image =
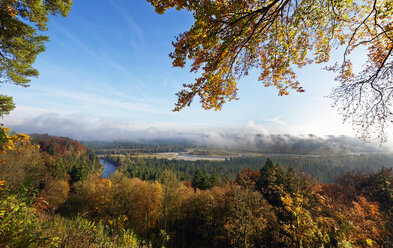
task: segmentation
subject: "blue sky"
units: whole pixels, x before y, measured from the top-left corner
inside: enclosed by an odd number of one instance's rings
[[[188,12],[171,10],[163,15],[156,14],[153,7],[144,0],[99,0],[93,1],[80,0],[75,1],[68,18],[51,17],[47,34],[50,38],[46,52],[39,55],[35,64],[40,73],[39,78],[34,78],[28,88],[11,85],[1,85],[2,93],[13,96],[17,106],[16,110],[2,121],[20,132],[36,132],[70,136],[81,139],[91,139],[94,135],[98,137],[133,138],[131,134],[140,136],[177,133],[186,132],[202,132],[214,130],[230,130],[234,132],[307,134],[312,133],[317,135],[336,134],[354,135],[351,126],[347,124],[343,125],[341,118],[331,106],[331,100],[326,97],[337,83],[334,79],[334,74],[320,69],[326,65],[311,65],[299,71],[298,78],[307,92],[280,97],[275,88],[266,88],[257,81],[258,71],[252,71],[249,76],[238,82],[240,100],[225,104],[222,111],[202,110],[197,98],[191,106],[177,114],[171,111],[176,101],[175,93],[181,89],[182,83],[192,82],[196,75],[187,69],[173,68],[168,54],[172,51],[171,43],[176,35],[187,30],[193,22],[192,17]]]

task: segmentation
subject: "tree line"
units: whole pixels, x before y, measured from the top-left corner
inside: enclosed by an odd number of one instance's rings
[[[100,155],[117,154],[128,154],[151,153],[176,152],[186,152],[187,147],[188,148],[192,146],[189,144],[178,142],[169,143],[156,141],[156,142],[141,143],[123,142],[99,142],[96,141],[92,142],[83,142],[87,147],[95,151],[95,153]]]
[[[239,172],[245,168],[249,168],[253,170],[260,170],[267,158],[272,159],[275,163],[279,163],[283,168],[295,167],[299,170],[319,179],[323,183],[333,183],[342,175],[350,171],[361,173],[374,172],[384,167],[388,168],[393,166],[393,154],[373,154],[351,155],[322,155],[318,157],[312,157],[293,155],[246,157],[229,158],[222,161],[211,161],[203,160],[193,161],[146,158],[127,154],[124,156],[114,156],[108,155],[104,157],[116,164],[119,170],[130,177],[137,177],[143,180],[160,180],[162,173],[166,170],[170,170],[174,172],[180,181],[190,181],[197,169],[204,171],[211,175],[215,173],[220,178],[234,179]]]
[[[143,180],[128,175],[126,171],[118,170],[108,179],[100,177],[101,167],[96,167],[98,158],[79,143],[69,139],[54,137],[47,137],[36,141],[43,146],[30,146],[23,143],[14,150],[0,156],[5,163],[0,167],[0,247],[214,247],[388,247],[393,241],[393,220],[391,210],[393,206],[393,170],[385,168],[366,173],[349,172],[339,177],[335,184],[322,183],[318,180],[293,167],[283,167],[269,158],[259,162],[259,169],[242,168],[233,179],[223,178],[198,167],[191,176],[191,181],[180,180],[177,172],[167,169],[161,173],[159,180]],[[81,159],[89,169],[86,177],[75,180],[67,166]],[[59,173],[56,167],[66,167],[66,175]],[[55,154],[51,155],[48,150],[53,145]]]

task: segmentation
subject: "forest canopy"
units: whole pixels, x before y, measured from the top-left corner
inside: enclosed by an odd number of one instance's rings
[[[345,47],[342,61],[326,69],[335,72],[340,85],[334,89],[330,96],[346,121],[350,121],[358,131],[361,138],[366,139],[373,133],[377,133],[380,141],[386,141],[385,129],[387,124],[393,120],[393,114],[391,110],[393,90],[391,86],[393,63],[392,55],[393,45],[393,1],[371,0],[233,0],[204,1],[194,0],[146,0],[154,6],[157,13],[162,14],[169,8],[184,9],[193,14],[194,22],[189,30],[177,36],[173,43],[174,51],[170,54],[174,67],[184,67],[187,61],[191,61],[191,72],[201,72],[194,82],[185,84],[183,89],[177,93],[178,100],[173,111],[179,111],[190,104],[198,95],[203,108],[220,110],[225,102],[237,99],[237,81],[248,74],[251,69],[256,68],[260,73],[258,80],[265,86],[277,87],[279,95],[287,95],[292,91],[301,92],[305,90],[296,78],[295,70],[312,63],[318,64],[328,62],[333,48]],[[354,72],[350,54],[362,46],[368,51],[368,57],[360,72]]]

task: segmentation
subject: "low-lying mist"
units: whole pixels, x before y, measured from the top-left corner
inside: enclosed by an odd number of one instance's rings
[[[207,129],[191,127],[189,129],[176,127],[168,128],[164,128],[159,125],[137,124],[127,121],[121,121],[94,119],[84,116],[63,116],[52,114],[47,114],[32,118],[23,120],[23,122],[15,122],[10,124],[12,129],[17,132],[32,133],[46,133],[52,135],[69,137],[82,141],[103,141],[107,142],[120,141],[135,143],[178,144],[185,144],[189,146],[209,147],[230,150],[272,153],[344,153],[348,154],[386,152],[391,152],[389,144],[382,145],[365,143],[358,138],[341,135],[293,134],[270,134],[267,129],[260,125],[256,125],[251,121],[241,128],[217,128]]]

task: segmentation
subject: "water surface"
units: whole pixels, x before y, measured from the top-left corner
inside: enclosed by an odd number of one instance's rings
[[[106,178],[110,178],[110,177],[116,170],[116,165],[112,162],[106,159],[101,158],[100,161],[100,162],[104,167],[103,172],[101,176],[101,177]]]

